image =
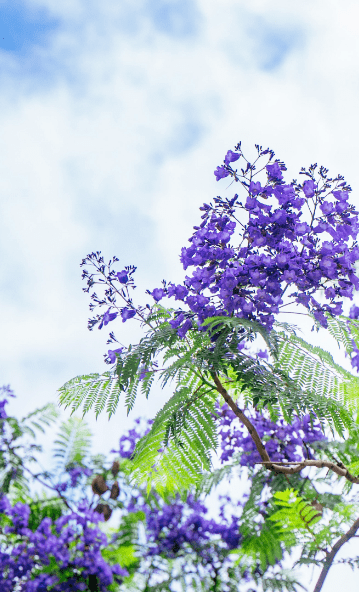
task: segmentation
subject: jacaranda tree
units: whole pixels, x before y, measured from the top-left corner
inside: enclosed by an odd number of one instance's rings
[[[137,344],[123,345],[111,331],[106,361],[111,366],[106,373],[75,377],[60,389],[60,403],[77,411],[114,414],[122,397],[129,413],[138,395],[149,397],[154,385],[171,385],[173,394],[136,445],[126,465],[126,477],[141,493],[140,505],[156,499],[160,509],[145,512],[148,544],[157,543],[156,557],[163,559],[167,577],[154,572],[155,561],[147,568],[143,591],[162,582],[168,591],[182,576],[183,589],[240,590],[251,581],[257,590],[296,589],[295,580],[283,570],[294,552],[300,550],[299,564],[313,564],[321,568],[313,592],[319,592],[340,548],[359,530],[359,514],[354,490],[359,482],[358,429],[359,308],[352,307],[349,317],[343,314],[345,302],[352,300],[359,283],[355,270],[359,250],[356,240],[359,231],[358,214],[349,200],[351,189],[340,175],[331,179],[326,168],[313,165],[300,171],[301,180],[284,181],[285,166],[271,150],[256,146],[256,157],[249,162],[238,143],[215,171],[216,179],[237,184],[238,192],[231,198],[218,197],[200,208],[202,215],[187,246],[182,249],[181,262],[188,273],[181,284],[166,282],[148,292],[151,303],[137,306],[132,297],[135,267],[122,265],[115,256],[107,264],[99,251],[83,259],[83,275],[95,315],[89,322],[89,329],[104,327],[116,320],[140,322],[144,335]],[[220,511],[228,532],[198,522],[198,531],[212,536],[199,536],[200,544],[186,534],[196,527],[185,519],[192,506],[201,515],[196,497],[209,493],[220,481],[238,474],[244,491],[232,518],[225,517],[225,504]],[[346,355],[353,369],[341,367],[325,349],[312,345],[299,336],[297,328],[288,323],[288,313],[307,316],[326,343],[329,334]],[[183,500],[187,505],[180,518],[169,518]],[[346,560],[354,567],[359,564],[359,557]]]

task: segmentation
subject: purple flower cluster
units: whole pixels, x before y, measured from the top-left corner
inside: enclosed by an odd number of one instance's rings
[[[84,507],[79,508],[81,514],[72,512],[59,518],[54,522],[49,518],[44,518],[38,528],[34,532],[28,527],[30,507],[21,503],[12,506],[5,495],[0,500],[0,512],[3,516],[5,525],[3,532],[7,538],[2,537],[0,556],[0,585],[2,592],[11,592],[18,583],[24,592],[44,591],[63,592],[70,590],[88,590],[87,581],[89,577],[96,576],[99,590],[104,591],[115,581],[119,581],[129,573],[118,565],[111,566],[102,558],[101,549],[107,545],[107,537],[96,525],[102,518],[99,514]],[[53,570],[48,568],[56,562]],[[67,572],[69,577],[64,577]]]
[[[192,550],[201,554],[202,561],[211,562],[213,551],[211,544],[216,540],[224,550],[228,551],[238,548],[240,543],[239,524],[239,518],[232,516],[230,520],[225,520],[223,515],[221,521],[207,518],[208,509],[202,502],[189,495],[184,503],[178,498],[170,504],[163,504],[155,511],[149,505],[145,504],[139,508],[146,514],[146,529],[149,545],[149,556],[163,554],[172,558],[178,555],[181,551]]]
[[[8,400],[6,398],[0,401],[0,420],[5,419],[8,417],[4,407],[8,404]],[[8,386],[1,386],[0,389],[0,396],[10,397],[14,397],[14,395],[12,389]]]
[[[353,338],[352,340],[352,347],[353,349],[350,358],[352,368],[359,372],[359,348]],[[350,318],[354,320],[358,320],[359,318],[359,307],[354,305],[350,308],[349,317]],[[350,334],[350,326],[348,326],[349,332]]]
[[[350,189],[341,176],[331,180],[322,166],[317,173],[316,165],[300,172],[308,178],[300,185],[296,181],[285,183],[283,179],[284,164],[278,161],[272,162],[275,153],[258,148],[258,157],[253,165],[248,162],[240,175],[230,164],[243,156],[238,145],[237,152],[228,151],[223,165],[215,171],[217,179],[229,176],[241,184],[247,196],[243,204],[237,194],[231,199],[214,198],[214,205],[203,204],[202,208],[202,221],[189,240],[190,246],[182,248],[181,259],[184,269],[193,268],[192,274],[187,276],[181,285],[170,284],[167,290],[157,289],[151,293],[157,302],[166,294],[186,304],[190,312],[178,311],[170,322],[182,338],[191,327],[194,319],[200,326],[206,318],[219,315],[234,315],[241,318],[255,319],[271,330],[275,317],[288,302],[283,299],[285,293],[293,302],[305,306],[322,326],[327,326],[326,314],[337,315],[342,314],[342,297],[352,298],[354,288],[359,289],[359,280],[355,273],[354,264],[359,258],[359,249],[356,242],[359,226],[358,214],[348,200]],[[254,181],[256,167],[266,172],[265,181]],[[320,304],[316,298],[320,290],[327,301]],[[264,157],[267,163],[264,167],[258,164]]]
[[[135,512],[142,511],[146,518],[146,532],[148,547],[148,556],[163,555],[172,558],[192,550],[200,556],[202,562],[209,563],[213,560],[214,548],[223,551],[225,557],[230,550],[238,548],[240,543],[239,522],[239,517],[231,516],[229,520],[225,516],[224,508],[221,508],[219,521],[207,518],[208,510],[205,504],[189,494],[185,502],[177,498],[167,504],[153,492],[154,505],[147,497],[139,495],[131,498],[126,507],[128,511]],[[141,420],[137,419],[135,428],[131,429],[120,438],[120,446],[119,453],[121,458],[130,458],[139,439],[148,432],[150,422],[141,424]]]
[[[68,477],[66,481],[63,481],[57,484],[56,490],[60,492],[66,492],[69,488],[74,489],[78,486],[82,478],[91,476],[93,471],[90,469],[80,465],[75,465],[67,468],[66,471]]]
[[[281,418],[275,423],[268,418],[256,411],[251,419],[272,461],[284,461],[299,462],[311,456],[311,445],[315,442],[321,441],[326,439],[317,422],[312,423],[308,414],[301,419],[295,417],[289,426]],[[261,459],[252,438],[247,432],[246,428],[236,420],[235,414],[225,403],[221,408],[218,404],[219,425],[219,432],[221,443],[221,461],[226,462],[236,453],[242,452],[239,462],[242,466],[255,466]]]
[[[153,420],[148,420],[145,422],[138,417],[135,421],[136,427],[131,429],[126,433],[120,437],[119,442],[119,450],[112,450],[111,452],[119,454],[121,458],[131,458],[134,452],[136,445],[140,438],[147,434],[150,430],[150,426],[153,422]]]
[[[68,473],[70,478],[70,487],[73,488],[77,487],[79,481],[82,477],[83,476],[87,477],[91,476],[92,472],[92,470],[88,468],[78,465],[68,469]]]

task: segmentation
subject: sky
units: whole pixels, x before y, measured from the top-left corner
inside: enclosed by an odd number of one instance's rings
[[[358,2],[333,0],[135,0],[0,0],[0,272],[1,346],[0,367],[3,384],[11,384],[18,398],[11,404],[13,412],[24,413],[51,400],[56,401],[56,391],[64,382],[79,374],[104,371],[107,333],[87,330],[88,298],[82,291],[80,262],[87,253],[100,249],[107,259],[117,254],[121,266],[135,264],[138,299],[142,302],[145,289],[157,287],[162,279],[180,281],[183,276],[178,256],[199,218],[198,207],[218,194],[232,195],[225,182],[216,183],[213,171],[239,140],[250,153],[255,143],[271,147],[288,166],[288,178],[296,177],[301,167],[317,161],[335,174],[341,172],[354,188],[353,199],[358,204],[357,138],[359,129],[357,111],[359,83]],[[89,416],[97,448],[106,451],[114,446],[122,430],[131,423],[122,409],[109,424],[104,416],[97,423]],[[140,400],[133,414],[153,415],[162,405],[166,396],[159,392],[147,402]],[[126,343],[139,337],[137,327],[129,322],[115,330]],[[341,573],[323,591],[330,592],[341,578]]]

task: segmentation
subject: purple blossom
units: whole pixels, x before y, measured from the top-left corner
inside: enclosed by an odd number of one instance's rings
[[[116,274],[118,279],[120,283],[124,284],[128,283],[128,271],[124,270],[123,270]]]
[[[0,402],[0,420],[2,420],[7,418],[7,414],[5,410],[5,405],[9,402],[5,399],[1,401]]]
[[[179,285],[175,286],[174,284],[170,284],[168,288],[168,295],[171,296],[175,296],[175,300],[184,300],[184,299],[188,294],[188,290],[185,286]]]
[[[126,322],[128,320],[132,318],[136,315],[136,310],[125,307],[121,311],[122,322]]]
[[[359,317],[359,307],[355,305],[354,305],[350,308],[349,317],[352,319],[358,319]]]
[[[273,461],[286,461],[297,462],[306,459],[311,446],[315,442],[326,440],[318,422],[312,421],[308,415],[301,419],[295,417],[290,425],[286,424],[282,418],[275,422],[257,412],[250,418],[261,439],[266,439],[266,450]],[[244,466],[253,466],[261,460],[253,440],[244,427],[237,421],[234,413],[225,403],[222,407],[218,406],[217,412],[219,416],[219,430],[222,451],[221,458],[222,462],[228,461],[235,453],[242,452],[239,463]]]
[[[108,350],[108,358],[111,364],[115,363],[117,359],[117,355],[121,355],[123,351],[123,347],[121,347],[114,350]]]
[[[303,184],[303,191],[306,197],[309,198],[313,197],[315,193],[316,186],[313,180],[306,180]]]
[[[155,288],[151,293],[152,296],[156,302],[160,301],[165,295],[165,293],[164,289],[160,288]]]
[[[107,537],[96,525],[103,518],[94,511],[86,509],[80,514],[73,512],[62,516],[53,522],[50,518],[44,518],[35,531],[29,528],[30,507],[19,502],[12,507],[7,498],[3,496],[0,500],[0,512],[6,515],[11,525],[5,527],[4,532],[8,538],[8,545],[3,539],[0,557],[0,585],[2,592],[12,592],[14,583],[19,577],[24,585],[23,590],[27,592],[46,591],[50,585],[53,592],[61,592],[67,590],[86,590],[86,581],[90,575],[96,576],[100,590],[104,592],[115,578],[128,576],[128,572],[119,565],[110,565],[103,559],[101,551],[107,544]],[[52,569],[51,576],[46,571],[52,559],[57,567]],[[68,575],[65,582],[60,572],[65,570],[75,575]]]
[[[224,166],[222,165],[223,166],[218,166],[216,170],[214,172],[215,177],[216,175],[216,180],[219,181],[221,179],[226,177],[230,174]]]
[[[149,372],[150,372],[149,368],[144,367],[139,369],[140,372],[139,377],[140,382],[141,381],[144,380]]]
[[[169,324],[183,337],[195,322],[199,327],[207,317],[222,315],[234,315],[240,318],[256,319],[270,330],[276,316],[284,305],[282,296],[287,285],[292,287],[292,296],[297,304],[304,305],[322,325],[326,326],[326,314],[338,315],[342,308],[342,297],[352,298],[353,288],[359,288],[359,280],[355,274],[355,263],[359,258],[359,250],[354,241],[359,230],[358,214],[348,202],[348,191],[336,191],[334,181],[328,188],[334,185],[332,192],[328,189],[324,199],[316,181],[309,179],[300,186],[295,183],[285,184],[283,178],[284,165],[275,162],[265,166],[268,174],[267,184],[263,187],[259,181],[248,183],[248,193],[244,206],[237,194],[231,200],[215,197],[213,205],[203,204],[202,209],[202,221],[195,229],[188,246],[182,248],[180,258],[185,270],[192,268],[192,275],[187,275],[182,285],[169,285],[168,296],[184,302],[190,312],[177,311]],[[315,299],[315,295],[322,287],[329,302],[320,303]],[[337,203],[346,207],[332,210],[332,197],[337,198]],[[249,220],[242,226],[238,221],[245,212]],[[219,168],[226,176],[233,173],[224,166]],[[306,207],[310,224],[303,217]],[[332,282],[330,291],[327,286],[328,279]],[[315,212],[314,220],[309,212]]]
[[[68,473],[70,477],[70,487],[74,488],[77,487],[78,483],[82,476],[86,476],[87,477],[91,476],[92,472],[92,470],[88,468],[79,465],[68,469]]]
[[[278,163],[276,162],[273,164],[265,166],[270,180],[279,181],[283,180],[283,175],[280,167]]]
[[[224,161],[226,165],[228,165],[232,162],[233,162],[237,161],[240,157],[240,154],[237,153],[230,150],[229,150],[226,155]]]
[[[110,322],[114,320],[118,316],[118,312],[110,313],[110,309],[111,311],[110,307],[104,314],[102,318],[101,322],[98,328],[101,329],[102,329],[102,327],[107,325]]]

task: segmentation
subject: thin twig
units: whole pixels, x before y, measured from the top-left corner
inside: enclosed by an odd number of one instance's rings
[[[324,561],[322,570],[313,592],[321,592],[323,584],[330,569],[334,559],[336,555],[343,545],[356,535],[356,533],[359,528],[359,517],[347,532],[342,535],[334,545],[331,550],[326,557]]]

